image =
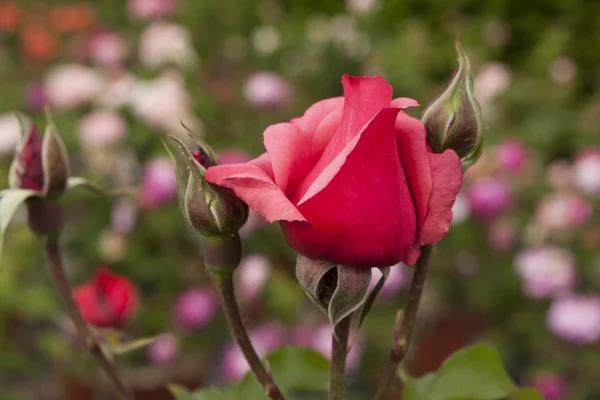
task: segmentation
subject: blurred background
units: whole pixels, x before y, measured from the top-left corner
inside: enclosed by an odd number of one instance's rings
[[[341,94],[341,74],[384,76],[393,86],[395,96],[412,97],[425,106],[447,83],[456,65],[454,38],[460,38],[475,71],[475,91],[484,113],[486,142],[483,158],[469,173],[455,206],[452,230],[435,250],[408,370],[417,375],[434,370],[453,350],[480,339],[498,347],[511,374],[519,383],[536,385],[548,399],[600,399],[600,106],[600,2],[589,0],[457,0],[450,2],[435,0],[171,0],[49,1],[0,0],[0,187],[7,187],[7,172],[20,131],[12,110],[24,111],[43,130],[43,106],[49,105],[71,155],[73,172],[110,187],[138,187],[139,195],[112,201],[77,190],[64,196],[67,223],[62,239],[68,271],[75,286],[91,279],[102,265],[131,280],[139,293],[141,306],[126,328],[131,337],[160,335],[150,347],[119,358],[127,382],[148,399],[170,399],[163,387],[169,381],[194,387],[237,381],[247,371],[241,355],[233,346],[204,271],[197,241],[179,215],[173,170],[159,139],[167,134],[184,135],[180,121],[204,135],[225,162],[243,162],[263,152],[262,133],[267,126],[302,114],[314,101]],[[0,399],[91,399],[93,393],[107,394],[93,361],[73,344],[73,332],[46,270],[41,249],[21,215],[10,229],[0,275]],[[245,258],[236,276],[245,316],[258,349],[264,353],[286,344],[306,345],[329,355],[329,325],[294,281],[294,253],[285,245],[277,225],[269,225],[254,213],[244,228]],[[362,330],[355,338],[350,363],[350,388],[356,399],[366,399],[376,383],[374,372],[387,356],[395,312],[402,305],[412,269],[397,266]],[[398,389],[389,399],[400,399]]]

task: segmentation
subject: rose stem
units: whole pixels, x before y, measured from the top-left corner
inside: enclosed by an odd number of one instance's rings
[[[384,400],[393,379],[400,364],[404,359],[409,350],[413,329],[421,298],[427,273],[428,266],[432,250],[433,245],[426,245],[421,247],[421,255],[416,264],[410,288],[409,289],[407,301],[402,317],[397,319],[394,329],[392,348],[390,352],[388,363],[383,372],[382,376],[382,380],[374,400]]]
[[[332,332],[332,352],[330,370],[330,400],[344,400],[345,382],[345,369],[348,350],[348,342],[351,322],[351,318],[347,317],[340,322],[336,327],[337,338]]]
[[[107,357],[101,348],[95,335],[94,336],[83,318],[72,296],[72,291],[64,270],[60,254],[57,237],[53,236],[45,239],[45,252],[50,268],[50,272],[57,288],[65,304],[67,312],[74,324],[78,335],[80,339],[86,346],[91,355],[95,357],[115,388],[117,392],[127,400],[134,400],[134,397],[128,390],[120,379],[113,363]]]
[[[263,388],[266,396],[274,400],[284,400],[284,397],[270,374],[265,368],[261,360],[257,354],[251,342],[241,317],[235,295],[232,276],[232,273],[218,273],[212,272],[211,274],[220,299],[221,305],[225,313],[226,317],[232,336],[241,350],[253,373]]]

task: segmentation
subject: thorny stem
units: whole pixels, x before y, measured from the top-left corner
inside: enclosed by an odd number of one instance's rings
[[[89,352],[95,357],[117,391],[122,397],[128,400],[135,400],[134,397],[125,386],[119,377],[114,364],[107,357],[103,351],[97,338],[92,332],[82,316],[72,296],[72,291],[64,270],[60,254],[57,237],[53,236],[45,239],[45,251],[49,266],[50,272],[57,288],[65,304],[67,312],[74,324],[78,335],[80,339],[86,346]]]
[[[270,374],[266,369],[253,346],[243,323],[235,297],[233,282],[232,273],[219,273],[211,272],[212,277],[220,299],[221,304],[226,316],[230,331],[234,339],[241,350],[253,373],[263,388],[266,396],[273,400],[286,400]]]
[[[421,248],[421,255],[417,262],[409,291],[405,308],[401,318],[397,319],[393,334],[393,342],[387,365],[383,371],[382,378],[375,400],[384,400],[393,379],[400,364],[404,359],[409,350],[413,330],[427,273],[428,266],[433,246],[431,245],[426,245]]]
[[[330,368],[330,400],[344,400],[345,382],[345,369],[348,350],[348,342],[351,323],[351,318],[347,317],[338,324],[335,328],[336,335],[332,333],[332,352]]]

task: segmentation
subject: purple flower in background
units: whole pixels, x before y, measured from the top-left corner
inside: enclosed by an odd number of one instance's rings
[[[48,96],[44,84],[41,82],[33,82],[27,85],[25,94],[26,104],[28,108],[35,111],[39,111],[43,109],[49,102]]]
[[[527,248],[516,255],[515,266],[523,281],[525,294],[537,298],[552,296],[570,291],[576,283],[577,277],[572,253],[566,249],[551,247]]]
[[[594,295],[586,295],[568,294],[554,300],[547,314],[547,323],[550,330],[556,335],[567,341],[582,345],[594,343],[600,339],[600,296]]]
[[[528,163],[529,157],[526,147],[521,141],[515,138],[510,138],[499,144],[496,148],[496,156],[499,168],[504,172],[511,174],[516,174],[522,172],[526,169]]]
[[[568,383],[555,373],[547,372],[536,375],[530,384],[541,392],[545,400],[563,400],[567,398],[566,396],[568,391]]]
[[[512,194],[507,184],[503,181],[494,177],[484,177],[472,183],[468,190],[467,194],[472,212],[478,217],[484,219],[492,218],[500,215],[512,206]]]
[[[579,154],[573,168],[573,176],[575,185],[585,193],[591,195],[600,195],[600,148],[593,149],[589,149]]]
[[[170,334],[161,334],[155,338],[154,342],[149,345],[147,352],[148,359],[152,364],[161,365],[168,365],[176,362],[178,355],[178,349],[179,345],[176,337]]]
[[[254,301],[263,289],[270,276],[271,270],[272,269],[270,261],[267,257],[259,254],[251,254],[243,258],[236,272],[236,282],[239,291],[238,292],[244,301],[249,303]]]
[[[103,148],[109,147],[119,142],[124,137],[126,129],[126,125],[124,120],[119,113],[111,110],[95,110],[83,117],[79,124],[79,137],[83,147],[90,149]]]
[[[117,33],[105,30],[96,32],[89,38],[88,45],[88,53],[92,62],[97,65],[107,67],[114,67],[122,64],[126,57],[128,50],[126,45]]]
[[[282,327],[278,323],[272,322],[268,322],[253,330],[249,335],[252,342],[259,356],[265,356],[269,353],[275,350],[282,345],[284,336]],[[226,381],[233,381],[241,379],[250,369],[248,364],[241,351],[235,344],[232,343],[226,346],[222,359],[221,372],[222,379]]]
[[[248,79],[244,86],[244,95],[247,101],[251,104],[258,107],[288,107],[292,101],[292,89],[289,83],[279,75],[272,72],[264,71],[253,73]]]
[[[177,4],[177,0],[129,0],[127,6],[128,13],[135,19],[144,20],[161,17],[166,17],[170,15],[175,11]]]
[[[160,206],[173,200],[177,197],[178,191],[177,179],[173,169],[171,161],[167,158],[160,157],[153,160],[147,163],[144,168],[141,186],[140,197],[140,202],[143,207],[147,209],[151,209]]]
[[[215,314],[218,306],[217,300],[212,293],[204,289],[191,289],[180,294],[175,303],[173,310],[173,314],[176,324],[186,331],[190,332],[201,329],[208,324]]]

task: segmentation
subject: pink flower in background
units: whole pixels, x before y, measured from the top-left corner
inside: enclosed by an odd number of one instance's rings
[[[42,82],[33,82],[27,85],[25,93],[25,99],[27,107],[35,111],[40,111],[47,105],[49,101],[46,89]]]
[[[371,13],[375,8],[377,6],[378,0],[346,0],[346,8],[351,12],[358,15],[365,15]]]
[[[107,77],[107,81],[96,99],[95,103],[100,106],[108,108],[116,108],[121,107],[129,103],[131,95],[131,91],[135,88],[135,79],[133,75],[125,71],[111,70]]]
[[[249,209],[248,218],[246,222],[242,227],[239,232],[242,238],[247,238],[251,236],[267,222],[265,218],[258,212],[251,209]]]
[[[553,296],[570,291],[575,285],[577,278],[574,262],[574,258],[571,252],[565,249],[552,247],[527,248],[516,255],[515,266],[519,274],[523,280],[524,290],[526,294],[532,297],[537,298]]]
[[[236,280],[238,291],[245,303],[247,303],[254,301],[263,289],[270,276],[272,267],[269,259],[263,255],[257,254],[251,254],[243,258],[239,266],[236,270]]]
[[[144,167],[140,192],[140,203],[144,208],[151,209],[163,205],[172,201],[178,196],[178,188],[177,179],[170,159],[164,157],[160,157],[148,162]]]
[[[510,83],[511,77],[510,69],[504,64],[496,62],[483,65],[479,70],[474,79],[474,93],[477,100],[483,104],[489,103],[492,99],[506,89]]]
[[[391,267],[387,278],[377,297],[377,300],[382,301],[389,301],[394,300],[400,291],[405,287],[409,280],[410,275],[407,270],[407,266],[402,263],[400,263]],[[372,278],[370,286],[371,291],[377,284],[382,274],[378,269],[372,269]]]
[[[125,135],[126,129],[125,121],[118,112],[110,110],[105,110],[99,109],[91,112],[81,119],[79,126],[79,137],[83,147],[90,149],[110,147],[121,141]]]
[[[183,26],[163,21],[158,21],[151,24],[141,33],[139,45],[139,56],[141,63],[145,66],[152,68],[159,68],[166,65],[172,64],[183,68],[192,67],[197,64],[198,58],[192,44],[189,30]]]
[[[111,222],[110,227],[112,231],[123,235],[127,235],[134,229],[136,222],[136,209],[132,203],[126,199],[119,199],[114,204],[111,213]]]
[[[592,206],[582,197],[574,193],[558,192],[544,196],[539,203],[536,215],[536,219],[541,225],[547,229],[562,232],[566,229],[580,225],[588,221],[592,213]]]
[[[268,322],[250,332],[249,336],[258,354],[263,357],[283,345],[284,337],[283,327],[277,323],[272,322]],[[241,379],[250,369],[248,364],[240,349],[235,344],[231,343],[224,349],[224,354],[221,358],[222,362],[221,367],[221,378],[225,381],[235,381]]]
[[[493,177],[484,177],[473,182],[468,189],[467,193],[471,209],[474,215],[480,218],[486,219],[495,217],[501,215],[512,206],[513,198],[509,187],[503,180]]]
[[[517,229],[511,221],[506,219],[499,219],[492,222],[489,228],[489,241],[492,248],[501,251],[510,251],[516,243],[518,233]]]
[[[548,167],[547,172],[547,180],[550,185],[554,190],[559,191],[566,191],[571,189],[573,185],[573,169],[571,165],[567,162],[563,160],[553,161]]]
[[[148,358],[152,364],[161,365],[169,365],[176,362],[178,355],[178,350],[179,344],[177,339],[174,335],[168,334],[161,334],[155,338],[154,342],[151,343],[148,348],[147,353]]]
[[[80,64],[61,64],[51,69],[45,79],[45,85],[46,91],[50,104],[56,108],[69,109],[84,105],[92,101],[100,92],[104,84],[103,78],[98,72],[93,69]]]
[[[573,168],[573,176],[575,185],[586,194],[593,195],[600,195],[600,148],[594,148],[581,152],[578,156]]]
[[[21,138],[21,129],[17,117],[13,112],[0,114],[0,157],[10,155],[14,153]]]
[[[133,19],[144,20],[161,17],[167,17],[174,13],[177,5],[177,0],[128,0],[127,7],[128,12]]]
[[[248,79],[244,86],[244,96],[249,103],[257,107],[286,107],[290,105],[292,101],[292,88],[288,81],[279,75],[272,72],[264,71],[253,73]]]
[[[180,294],[175,303],[173,310],[173,314],[176,324],[186,331],[190,332],[199,330],[206,326],[213,318],[217,310],[218,302],[213,293],[203,289],[191,289]]]
[[[547,323],[550,330],[556,335],[567,341],[583,345],[594,343],[600,339],[600,296],[594,295],[586,295],[568,294],[554,300],[547,314]]]
[[[556,374],[551,372],[545,372],[535,376],[531,383],[533,387],[540,391],[545,400],[566,400],[568,391],[568,382]]]
[[[314,331],[313,336],[309,346],[310,347],[323,354],[326,358],[331,359],[332,343],[331,339],[332,335],[330,324],[325,324],[315,330]],[[350,338],[350,343],[351,347],[347,358],[346,371],[349,373],[353,373],[357,371],[359,367],[363,351],[363,340],[362,336]]]
[[[514,138],[510,138],[497,145],[496,150],[496,158],[501,171],[511,174],[517,174],[523,172],[526,168],[529,161],[529,156],[526,146],[519,140]]]
[[[109,67],[114,67],[123,63],[127,55],[128,49],[126,44],[117,33],[109,31],[97,31],[89,38],[88,45],[88,53],[92,62],[100,66]]]

